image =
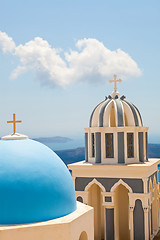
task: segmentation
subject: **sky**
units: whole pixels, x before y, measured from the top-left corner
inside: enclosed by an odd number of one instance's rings
[[[12,114],[16,113],[17,120],[22,120],[22,124],[17,124],[17,131],[31,137],[43,137],[60,136],[81,138],[84,134],[84,128],[88,126],[91,113],[95,106],[113,91],[113,85],[108,82],[115,74],[124,81],[118,85],[118,91],[137,106],[141,113],[145,127],[149,125],[149,143],[160,143],[160,97],[160,79],[159,75],[160,63],[159,59],[160,53],[160,17],[159,13],[160,1],[147,1],[142,0],[128,1],[86,0],[76,1],[70,0],[66,1],[62,0],[36,0],[20,1],[0,0],[0,7],[1,11],[0,18],[0,137],[12,133],[12,125],[5,122],[12,119]]]

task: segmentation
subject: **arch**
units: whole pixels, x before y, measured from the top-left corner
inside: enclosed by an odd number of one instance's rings
[[[135,126],[134,117],[132,112],[131,109],[128,104],[123,101],[122,102],[124,108],[125,118],[125,126]]]
[[[88,240],[88,237],[86,232],[84,230],[80,235],[79,240]]]
[[[140,126],[143,126],[143,123],[141,115],[137,107],[133,104],[132,104],[135,108],[138,114],[138,116],[140,120],[139,124],[140,122]]]
[[[116,115],[117,121],[117,126],[120,127],[124,127],[125,126],[124,123],[124,110],[123,105],[119,98],[117,99],[115,99],[115,107],[117,111],[116,110],[117,114],[117,117]]]
[[[114,105],[113,106],[114,103],[113,98],[109,103],[105,109],[103,116],[103,127],[109,127],[109,123],[110,115],[111,110]]]
[[[91,119],[91,127],[98,127],[99,125],[99,113],[102,106],[105,101],[105,100],[101,102],[95,109]]]
[[[94,184],[96,184],[100,187],[103,192],[107,192],[106,191],[103,185],[98,181],[94,178],[90,183],[89,181],[89,184],[85,187],[85,191],[88,191],[90,187]]]
[[[113,105],[110,112],[109,125],[111,127],[116,127],[116,123],[115,110],[114,106]]]
[[[80,196],[78,196],[77,198],[77,202],[78,201],[83,203],[83,198]]]
[[[120,184],[126,187],[130,193],[134,193],[133,192],[130,186],[121,179],[113,185],[110,191],[110,192],[114,192],[115,190]]]
[[[89,123],[89,127],[92,127],[92,119],[96,109],[97,109],[98,106],[105,102],[105,100],[101,102],[94,108],[94,110],[92,112]]]
[[[152,192],[153,191],[153,187],[151,178],[150,177],[149,184],[149,191]]]
[[[157,182],[155,177],[154,175],[153,184],[153,194],[152,209],[152,217],[153,225],[153,229],[155,232],[158,228],[158,206],[159,208],[158,204],[158,200],[157,202],[158,197],[158,193]]]
[[[157,183],[155,175],[154,174],[153,184],[154,188],[157,184]]]
[[[142,203],[143,202],[139,199],[138,198],[135,202],[135,207],[133,212],[134,228],[134,235],[135,239],[139,239],[143,240],[145,239],[145,235],[143,234],[145,234],[144,230],[145,232],[144,225],[144,213]]]
[[[126,99],[122,100],[127,104],[128,104],[131,109],[132,112],[134,117],[135,122],[135,126],[140,126],[139,123],[138,119],[139,121],[135,107],[128,101]]]
[[[115,188],[113,196],[114,198],[114,210],[115,228],[115,239],[119,239],[120,240],[122,239],[129,240],[129,233],[130,235],[129,226],[129,194],[128,196],[129,191],[127,187],[122,184],[120,184]]]
[[[151,195],[151,199],[150,199],[151,201],[150,205],[151,203],[150,212],[150,222],[151,234],[153,234],[153,219],[152,208],[153,194],[153,186],[151,178],[150,177],[149,184],[149,191]]]
[[[104,239],[104,231],[105,227],[104,222],[104,217],[105,211],[103,204],[103,197],[102,192],[106,191],[105,190],[101,183],[100,183],[95,179],[92,180],[87,186],[88,202],[87,204],[90,206],[92,206],[94,209],[94,235],[95,239],[100,240],[100,239]]]
[[[103,104],[101,110],[100,108],[99,119],[99,127],[103,127],[104,126],[104,122],[103,121],[105,109],[108,105],[110,103],[111,99],[107,99],[107,101]]]

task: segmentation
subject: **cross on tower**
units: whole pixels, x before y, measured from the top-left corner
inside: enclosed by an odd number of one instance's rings
[[[13,117],[13,121],[7,121],[7,123],[13,123],[13,134],[17,133],[16,132],[16,123],[21,123],[23,121],[18,120],[20,121],[16,121],[16,116],[14,112]]]
[[[122,82],[122,80],[121,79],[117,79],[116,80],[117,76],[118,75],[114,74],[114,80],[109,80],[110,83],[114,83],[114,91],[117,92],[117,82]]]

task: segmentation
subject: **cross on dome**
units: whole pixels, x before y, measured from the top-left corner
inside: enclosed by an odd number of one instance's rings
[[[21,123],[23,121],[19,120],[17,122],[15,112],[13,115],[13,121],[7,121],[7,123],[13,123],[13,134],[17,133],[16,132],[16,123]]]
[[[117,79],[116,80],[117,76],[118,75],[114,74],[114,80],[109,80],[109,83],[114,83],[114,92],[117,92],[117,82],[122,82],[122,80],[121,79]]]

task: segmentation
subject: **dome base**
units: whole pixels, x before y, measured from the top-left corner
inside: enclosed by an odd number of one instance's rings
[[[22,139],[28,139],[28,136],[21,134],[17,133],[13,133],[15,134],[12,134],[5,136],[0,139],[5,140],[14,140],[19,139],[17,140]]]

